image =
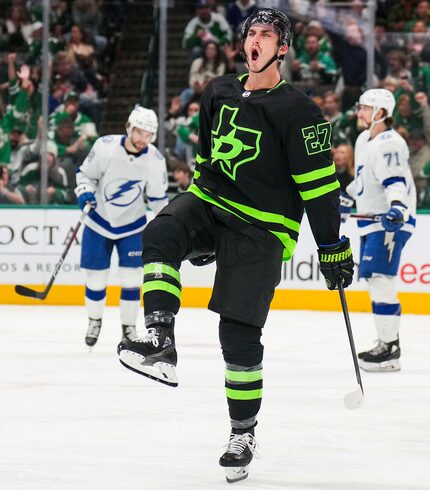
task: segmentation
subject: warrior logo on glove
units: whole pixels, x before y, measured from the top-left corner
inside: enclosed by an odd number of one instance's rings
[[[352,282],[354,271],[354,263],[349,238],[343,236],[338,243],[330,245],[320,245],[318,251],[321,272],[324,276],[327,288],[331,290],[338,289],[338,283],[341,278],[344,287],[348,287]]]

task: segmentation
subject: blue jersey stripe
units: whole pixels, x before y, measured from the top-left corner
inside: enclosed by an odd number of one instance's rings
[[[147,221],[146,216],[140,218],[134,222],[129,224],[117,227],[111,226],[108,221],[103,218],[95,211],[93,211],[90,216],[91,219],[106,230],[114,234],[120,234],[136,230],[141,227],[145,225]]]
[[[151,197],[147,196],[148,201],[152,202],[155,201],[159,201],[167,199],[167,197],[169,196],[165,195],[162,197]]]
[[[404,183],[406,186],[406,181],[404,177],[401,177],[397,176],[395,177],[391,177],[386,179],[382,182],[382,186],[387,187],[395,183],[400,182]]]

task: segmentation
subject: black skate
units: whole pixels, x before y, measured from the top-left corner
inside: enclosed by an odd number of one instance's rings
[[[126,368],[162,383],[174,387],[178,386],[178,381],[175,368],[177,361],[177,355],[175,347],[173,328],[167,327],[160,325],[156,325],[148,329],[148,333],[142,338],[137,338],[132,341],[128,340],[122,341],[118,346],[118,354],[121,362]]]
[[[226,479],[228,483],[232,483],[246,479],[249,472],[248,468],[254,454],[257,456],[256,450],[257,444],[254,435],[254,428],[243,430],[232,429],[226,451],[221,457],[219,461],[220,465],[225,468]]]
[[[93,319],[89,318],[89,324],[85,339],[85,343],[91,348],[95,345],[98,339],[100,332],[102,324],[102,320],[100,319]]]
[[[131,341],[137,338],[136,330],[135,326],[129,325],[122,325],[122,340],[131,340]]]
[[[381,372],[398,371],[402,368],[399,361],[401,352],[399,344],[399,340],[387,343],[385,343],[379,340],[376,346],[372,349],[358,354],[358,362],[360,367],[364,370],[370,372]]]

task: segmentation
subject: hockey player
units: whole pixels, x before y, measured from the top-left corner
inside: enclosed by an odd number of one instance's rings
[[[168,205],[144,231],[144,300],[147,335],[142,339],[121,342],[118,348],[120,360],[127,368],[172,386],[177,386],[174,320],[181,300],[180,262],[187,258],[196,265],[204,265],[216,259],[217,272],[209,308],[220,315],[219,336],[226,367],[225,382],[232,431],[226,451],[220,459],[229,483],[246,478],[256,443],[254,433],[262,398],[262,370],[263,348],[260,340],[275,288],[280,280],[282,259],[289,260],[294,252],[305,205],[316,242],[319,246],[321,269],[329,289],[335,289],[341,280],[346,288],[352,281],[353,263],[349,240],[339,236],[339,185],[330,155],[330,123],[323,119],[320,109],[306,96],[281,79],[278,66],[286,54],[291,40],[291,24],[286,15],[274,9],[263,9],[247,17],[241,33],[243,51],[249,68],[248,74],[220,76],[211,81],[203,93],[200,114],[199,151],[193,185]]]
[[[85,269],[87,274],[85,300],[89,318],[89,324],[85,340],[86,344],[91,347],[97,342],[101,327],[112,251],[115,245],[119,258],[119,272],[121,284],[121,293],[120,306],[123,338],[132,339],[136,337],[135,328],[140,299],[140,288],[142,281],[142,232],[147,222],[144,192],[155,214],[167,204],[167,176],[165,160],[154,145],[158,126],[157,116],[154,111],[141,107],[137,107],[131,112],[126,126],[127,136],[116,135],[106,136],[98,139],[77,173],[77,186],[75,190],[80,208],[90,203],[93,209],[86,218],[82,244],[81,267]]]
[[[355,150],[355,179],[346,189],[348,195],[355,199],[358,214],[379,216],[381,221],[358,220],[358,226],[361,237],[359,276],[367,279],[373,314],[378,337],[378,342],[374,348],[358,354],[359,364],[365,371],[400,371],[400,357],[399,330],[401,307],[397,296],[396,281],[402,250],[415,227],[416,200],[416,191],[409,165],[409,152],[406,142],[392,127],[392,117],[395,106],[395,99],[390,91],[383,89],[371,89],[362,94],[359,100],[358,117],[368,129],[362,132],[356,141]]]

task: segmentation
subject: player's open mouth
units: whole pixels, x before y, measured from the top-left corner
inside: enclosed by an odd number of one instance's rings
[[[259,55],[258,51],[255,49],[253,49],[251,53],[251,57],[252,61],[256,61],[258,59]]]

